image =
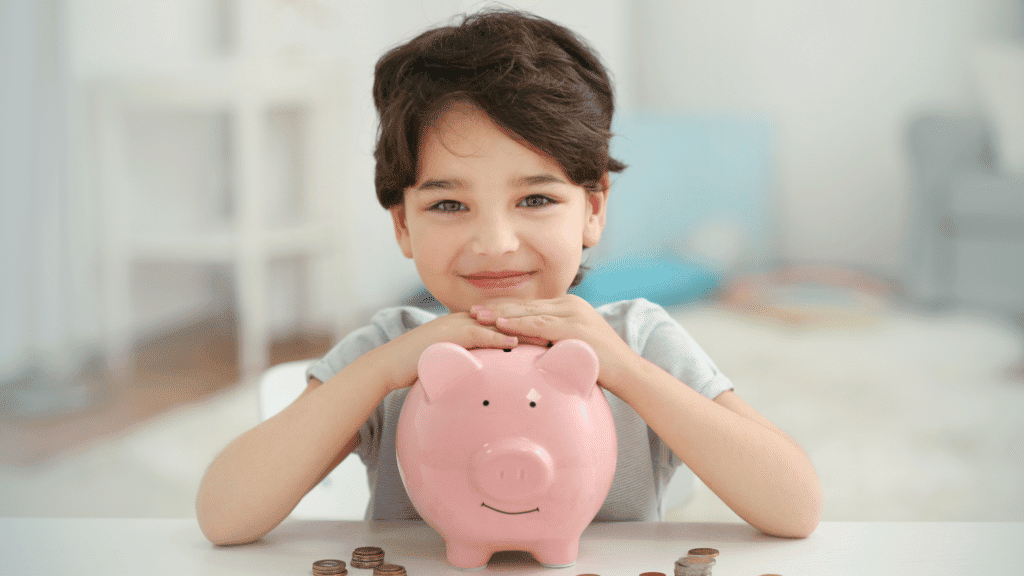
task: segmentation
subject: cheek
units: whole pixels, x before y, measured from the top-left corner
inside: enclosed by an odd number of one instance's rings
[[[411,235],[414,259],[418,268],[423,268],[434,270],[445,268],[457,252],[457,234],[447,230],[427,226],[416,229],[411,229]]]
[[[582,245],[581,236],[574,229],[572,233],[551,234],[550,231],[541,237],[539,248],[552,263],[565,268],[564,274],[570,278],[574,277],[580,263],[582,255]]]

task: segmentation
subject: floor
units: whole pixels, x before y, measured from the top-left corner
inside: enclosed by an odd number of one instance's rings
[[[93,444],[99,439],[120,436],[160,418],[167,412],[195,405],[238,387],[239,373],[236,363],[237,345],[233,319],[229,314],[207,318],[187,326],[143,339],[135,348],[130,375],[122,381],[90,374],[85,377],[92,399],[86,409],[69,414],[43,418],[0,418],[0,465],[29,465],[46,462]],[[330,337],[323,334],[298,334],[290,337],[276,340],[271,344],[269,360],[271,365],[294,360],[314,357],[324,354],[330,347]]]
[[[825,490],[825,520],[1024,520],[1024,383],[1016,371],[1023,345],[1016,329],[991,317],[957,312],[933,315],[902,311],[888,303],[834,294],[799,294],[797,305],[782,311],[713,304],[671,311],[735,382],[737,393],[796,440],[811,456]],[[258,422],[255,384],[237,382],[230,364],[234,340],[224,336],[202,359],[178,354],[204,332],[193,329],[150,344],[151,358],[178,358],[173,362],[141,361],[133,385],[119,388],[106,405],[82,415],[36,424],[3,422],[0,467],[0,516],[191,517],[195,492],[205,467],[226,443]],[[731,521],[738,518],[702,484],[692,502],[668,512],[673,520]],[[309,337],[275,345],[274,362],[316,356],[330,345],[325,337]]]

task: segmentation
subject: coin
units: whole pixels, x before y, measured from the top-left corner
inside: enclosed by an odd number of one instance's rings
[[[382,563],[374,568],[373,576],[406,576],[406,571],[403,566],[386,563]]]
[[[676,566],[689,565],[695,566],[698,565],[712,565],[716,563],[715,558],[708,556],[689,555],[676,560]]]
[[[719,551],[713,548],[695,548],[688,551],[688,555],[706,556],[715,557],[719,556]]]
[[[639,575],[641,576],[666,576],[666,574],[662,572],[656,572],[653,571],[649,572],[644,572]]]
[[[312,569],[314,576],[342,576],[347,574],[346,565],[344,561],[335,559],[324,559],[313,562]]]
[[[687,576],[710,575],[712,566],[716,563],[715,558],[708,556],[688,555],[678,559],[675,564],[674,571],[675,576]]]
[[[382,548],[375,546],[364,546],[354,549],[350,565],[356,568],[374,568],[383,563],[385,554]]]
[[[675,576],[684,576],[709,575],[712,567],[716,562],[715,558],[707,556],[688,555],[677,560],[674,569]]]

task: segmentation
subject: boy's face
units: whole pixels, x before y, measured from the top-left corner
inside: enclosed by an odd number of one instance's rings
[[[397,240],[405,256],[414,260],[421,279],[433,296],[452,311],[467,311],[472,305],[499,298],[528,300],[552,298],[564,295],[580,267],[583,246],[597,243],[604,225],[608,186],[606,175],[602,192],[590,193],[570,181],[553,158],[510,136],[473,105],[457,102],[441,113],[422,138],[417,182],[404,192],[404,204],[391,209]]]

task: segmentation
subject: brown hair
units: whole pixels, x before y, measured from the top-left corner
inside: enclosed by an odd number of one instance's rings
[[[378,200],[386,209],[403,203],[405,189],[416,183],[420,140],[424,128],[442,107],[454,100],[466,100],[488,115],[495,123],[557,160],[571,181],[591,191],[601,190],[601,177],[608,171],[619,172],[627,166],[609,156],[610,126],[614,107],[611,83],[603,64],[585,41],[566,28],[532,14],[503,9],[488,10],[465,16],[460,24],[432,29],[387,52],[376,64],[373,94],[380,121],[377,145],[375,183]]]

